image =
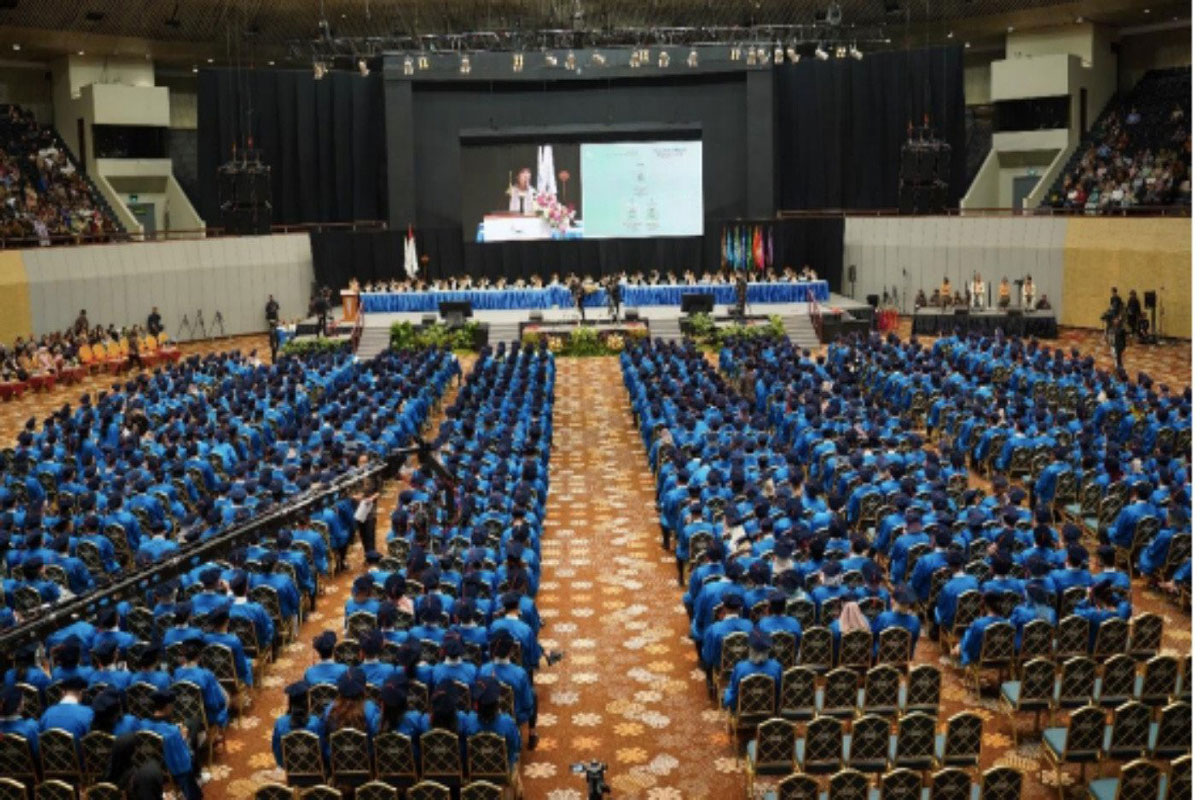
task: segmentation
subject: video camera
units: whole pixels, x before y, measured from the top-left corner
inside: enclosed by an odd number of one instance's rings
[[[605,794],[611,794],[611,789],[604,780],[604,775],[607,768],[607,764],[594,759],[589,762],[582,762],[570,764],[571,773],[584,775],[587,782],[588,790],[587,796],[588,800],[601,800]]]

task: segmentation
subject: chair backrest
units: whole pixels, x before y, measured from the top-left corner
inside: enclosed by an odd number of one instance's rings
[[[101,731],[91,731],[80,740],[83,757],[84,783],[90,783],[107,774],[115,741],[115,737],[111,734]]]
[[[131,763],[133,767],[138,768],[147,764],[156,762],[165,763],[164,743],[162,736],[150,730],[140,730],[134,734],[134,748]]]
[[[1145,612],[1134,617],[1130,625],[1128,648],[1129,654],[1136,659],[1143,660],[1153,658],[1158,652],[1161,647],[1164,626],[1162,617],[1157,614]],[[1188,539],[1190,545],[1190,535]]]
[[[1152,712],[1150,706],[1132,700],[1118,707],[1114,713],[1110,739],[1106,756],[1115,759],[1137,758],[1144,755],[1148,747]]]
[[[795,772],[779,782],[777,792],[778,800],[818,800],[820,792],[820,784],[814,777],[800,772]]]
[[[308,693],[308,705],[310,713],[318,715],[322,714],[327,706],[337,698],[337,689],[335,685],[326,683],[318,683],[310,686]]]
[[[76,791],[73,785],[61,780],[47,778],[37,785],[34,792],[34,800],[76,800]]]
[[[1019,703],[1022,708],[1045,708],[1050,706],[1054,699],[1056,676],[1056,665],[1046,658],[1037,658],[1022,665],[1019,689]]]
[[[889,756],[889,745],[890,723],[885,717],[869,714],[854,720],[851,730],[849,757],[846,764],[853,768],[868,768],[872,765],[886,763]]]
[[[840,615],[843,603],[841,598],[834,597],[826,599],[821,605],[818,614],[819,620],[819,624],[826,627],[832,624],[833,621],[838,619]]]
[[[370,779],[372,771],[368,737],[366,733],[360,730],[349,728],[342,728],[329,735],[330,765],[334,782],[340,784],[345,782],[366,781]]]
[[[323,785],[317,785],[300,791],[300,800],[342,800],[342,795],[341,791],[332,787]]]
[[[847,668],[839,668],[830,672],[826,677],[821,708],[821,713],[826,715],[843,716],[850,716],[857,710],[858,692],[858,674]]]
[[[22,695],[21,716],[34,719],[39,719],[43,710],[40,693],[36,687],[26,683],[15,683],[16,686],[20,691]]]
[[[317,735],[307,730],[294,730],[281,737],[281,746],[283,758],[283,767],[288,776],[289,783],[307,780],[324,780],[325,774],[321,743]]]
[[[1005,766],[996,766],[984,772],[982,777],[981,784],[980,800],[1020,800],[1022,787],[1022,772],[1016,768]]]
[[[952,629],[959,632],[965,630],[973,621],[981,616],[983,608],[982,595],[978,590],[969,590],[958,596]]]
[[[1038,619],[1028,622],[1023,626],[1021,634],[1021,643],[1019,657],[1020,661],[1025,662],[1031,659],[1041,657],[1052,657],[1054,653],[1055,628],[1048,620]]]
[[[1089,658],[1080,656],[1068,660],[1063,666],[1061,675],[1058,702],[1060,706],[1067,707],[1089,703],[1094,696],[1096,667],[1095,662]]]
[[[1067,761],[1073,757],[1087,757],[1091,755],[1098,759],[1103,743],[1105,720],[1105,711],[1093,706],[1085,706],[1072,712],[1069,719],[1066,742],[1063,755]]]
[[[873,636],[869,630],[855,630],[842,635],[839,650],[839,666],[860,670],[865,670],[870,667],[873,653]]]
[[[463,787],[460,796],[461,800],[502,800],[504,793],[503,787],[481,780],[472,782]]]
[[[942,756],[943,763],[950,766],[974,765],[978,763],[982,742],[983,718],[977,714],[967,711],[963,711],[951,717],[947,724],[944,749]]]
[[[175,695],[175,699],[172,706],[173,710],[173,720],[179,723],[186,724],[195,720],[207,721],[207,714],[202,691],[198,685],[189,681],[177,681],[172,684],[171,688]]]
[[[64,778],[78,783],[81,776],[81,770],[75,740],[72,734],[66,730],[54,728],[40,733],[38,739],[44,778]]]
[[[1011,623],[1005,621],[991,623],[985,630],[980,648],[979,663],[983,666],[992,666],[1011,663],[1015,654],[1015,628]]]
[[[406,795],[407,800],[451,800],[451,792],[449,788],[431,780],[423,780],[409,788]]]
[[[931,778],[928,800],[970,800],[972,788],[970,775],[965,770],[955,767],[947,767],[935,773]]]
[[[879,792],[879,800],[910,800],[921,796],[923,779],[920,773],[910,769],[899,767],[891,770],[881,777]]]
[[[1166,704],[1175,691],[1179,673],[1179,659],[1169,655],[1158,655],[1147,662],[1143,678],[1141,694],[1139,699],[1143,702],[1153,706],[1157,706]]]
[[[822,716],[814,719],[807,726],[804,738],[805,745],[801,770],[805,772],[828,772],[841,766],[843,752],[842,725],[840,721],[831,717]]]
[[[480,732],[469,736],[467,743],[467,776],[469,780],[486,779],[490,778],[506,782],[509,774],[509,763],[506,743],[503,737],[494,732]]]
[[[885,713],[894,714],[899,707],[899,700],[901,676],[900,671],[890,664],[881,664],[867,671],[863,696],[863,710],[868,713]]]
[[[1094,659],[1099,662],[1106,660],[1109,656],[1125,652],[1129,636],[1129,623],[1118,617],[1113,617],[1104,621],[1099,627],[1092,652]]]
[[[796,660],[797,664],[820,672],[831,669],[833,665],[833,639],[831,631],[824,627],[811,627],[803,631]]]
[[[419,748],[421,764],[420,772],[423,778],[448,779],[456,782],[461,780],[463,768],[458,736],[446,730],[431,730],[421,735]]]
[[[900,717],[896,741],[895,762],[898,766],[905,767],[911,766],[923,770],[931,764],[935,754],[935,746],[937,721],[935,716],[921,712],[912,712]]]
[[[736,664],[740,661],[749,657],[749,638],[748,633],[741,631],[736,631],[726,635],[722,640],[721,645],[719,665],[719,673],[723,683],[727,678]]]
[[[1182,702],[1175,702],[1163,709],[1160,716],[1152,756],[1156,758],[1170,758],[1181,755],[1191,749],[1191,710],[1190,703]]]
[[[375,736],[374,747],[377,778],[391,782],[406,781],[416,782],[418,771],[411,739],[407,736],[393,731]]]
[[[1099,695],[1099,700],[1102,705],[1114,705],[1134,696],[1137,673],[1137,662],[1131,657],[1125,654],[1111,655],[1104,663],[1102,668]]]
[[[815,712],[816,700],[816,673],[809,668],[798,666],[786,669],[782,677],[779,705],[779,713],[789,719],[810,717]]]
[[[892,626],[885,629],[880,633],[876,658],[876,664],[907,665],[911,659],[911,634],[907,629],[900,626]]]
[[[829,783],[828,800],[867,800],[869,793],[869,781],[866,775],[856,770],[846,769],[832,776]]]
[[[254,800],[293,800],[294,794],[292,788],[282,784],[276,783],[268,783],[258,788],[254,794]]]
[[[348,666],[357,666],[361,660],[361,651],[360,646],[357,640],[343,640],[336,643],[334,650],[333,657],[336,663],[342,664]]]
[[[771,657],[785,667],[794,663],[797,646],[797,637],[789,631],[778,630],[771,633]]]
[[[760,772],[788,772],[794,760],[795,746],[795,727],[792,722],[779,718],[772,718],[759,724],[756,733],[756,755],[753,767]]]
[[[800,622],[803,630],[807,630],[815,625],[816,617],[816,612],[815,605],[812,601],[805,597],[796,597],[788,600],[786,607],[786,613]]]
[[[941,672],[936,666],[929,664],[922,664],[912,669],[908,675],[905,711],[911,711],[916,710],[937,713],[940,704]]]
[[[1168,778],[1166,796],[1163,800],[1191,800],[1191,755],[1184,755],[1171,762]]]
[[[9,776],[20,779],[31,784],[36,781],[37,771],[29,744],[26,739],[17,734],[0,736],[0,775]]]
[[[737,706],[734,715],[740,719],[751,718],[765,718],[775,714],[776,696],[774,679],[770,676],[762,673],[755,673],[741,679],[738,685]]]
[[[1148,760],[1139,759],[1125,765],[1121,769],[1117,784],[1116,800],[1158,800],[1163,772],[1160,768]]]

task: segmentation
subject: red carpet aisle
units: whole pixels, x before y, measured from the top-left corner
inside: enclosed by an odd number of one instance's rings
[[[689,639],[672,557],[661,550],[652,480],[615,357],[558,360],[553,450],[538,607],[544,619],[543,645],[565,650],[565,661],[537,676],[542,741],[536,751],[524,753],[523,782],[529,800],[583,800],[583,779],[569,772],[570,763],[595,757],[606,762],[614,798],[725,798],[741,796],[742,777],[725,732],[724,717],[710,705]]]

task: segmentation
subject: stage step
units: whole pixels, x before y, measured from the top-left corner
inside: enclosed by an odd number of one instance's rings
[[[652,340],[660,338],[665,341],[679,341],[685,338],[679,326],[679,318],[674,316],[669,318],[653,318],[648,319],[649,336]]]
[[[488,323],[488,344],[494,348],[501,342],[507,342],[509,345],[520,340],[520,320],[515,321],[492,321]]]
[[[820,348],[820,343],[809,316],[805,315],[789,315],[781,316],[785,333],[796,347],[814,349]]]
[[[364,327],[361,334],[355,356],[361,360],[369,360],[388,348],[390,341],[390,326],[376,326],[374,327]]]

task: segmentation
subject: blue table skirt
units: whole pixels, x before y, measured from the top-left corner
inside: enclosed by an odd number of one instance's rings
[[[361,305],[366,313],[436,312],[441,301],[470,301],[474,310],[528,310],[573,307],[571,293],[563,286],[554,286],[538,289],[442,291],[394,293],[361,293]],[[647,286],[623,285],[622,301],[625,306],[678,305],[684,293],[713,293],[716,305],[733,305],[736,301],[736,290],[733,285],[705,284],[694,286],[677,285]],[[746,300],[750,304],[807,303],[810,290],[818,301],[827,301],[829,297],[827,281],[804,283],[749,283]],[[607,302],[606,293],[602,290],[589,293],[585,300],[586,307],[604,307]]]

